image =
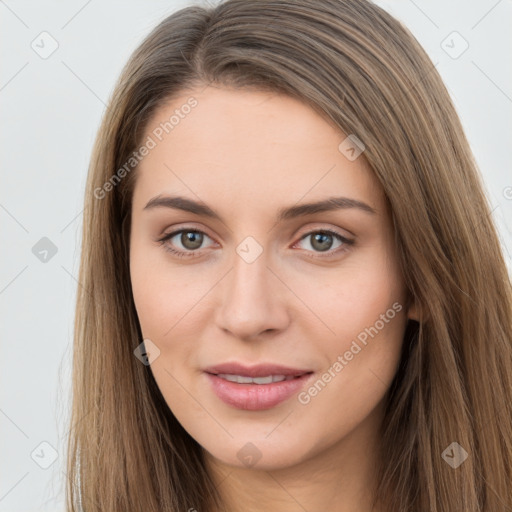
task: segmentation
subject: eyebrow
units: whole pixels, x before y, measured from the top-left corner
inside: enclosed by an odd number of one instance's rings
[[[300,204],[289,207],[283,208],[278,211],[277,220],[279,222],[313,214],[323,212],[347,209],[357,209],[366,213],[375,214],[376,210],[367,204],[361,201],[345,197],[330,197],[330,198],[316,202]],[[220,215],[205,204],[180,196],[164,196],[160,195],[151,199],[143,209],[148,210],[161,207],[177,209],[224,222]]]

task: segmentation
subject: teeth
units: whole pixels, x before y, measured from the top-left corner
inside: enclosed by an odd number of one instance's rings
[[[269,376],[265,377],[258,377],[251,379],[254,383],[259,384],[268,384],[273,382],[273,376]]]
[[[228,374],[217,374],[217,377],[222,378],[231,382],[242,384],[254,383],[255,384],[269,384],[275,382],[280,382],[286,380],[290,380],[294,378],[293,376],[275,375],[271,375],[263,377],[253,377],[255,378],[245,376]]]

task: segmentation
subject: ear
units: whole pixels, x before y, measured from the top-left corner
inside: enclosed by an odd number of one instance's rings
[[[407,311],[407,318],[411,320],[420,321],[420,309],[418,305],[416,299],[412,298],[409,304]]]

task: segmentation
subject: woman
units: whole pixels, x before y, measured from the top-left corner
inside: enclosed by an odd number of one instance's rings
[[[213,511],[312,510],[403,512],[451,511],[484,512],[512,510],[512,338],[510,281],[473,157],[447,92],[435,68],[411,34],[385,11],[366,1],[314,0],[258,1],[229,0],[213,8],[187,7],[164,20],[135,51],[119,80],[98,136],[88,178],[75,338],[73,427],[69,447],[69,510]]]

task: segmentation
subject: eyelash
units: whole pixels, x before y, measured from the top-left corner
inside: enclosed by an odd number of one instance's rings
[[[343,236],[339,233],[330,229],[319,229],[304,234],[299,240],[299,242],[310,236],[318,233],[331,235],[339,240],[343,245],[334,250],[325,252],[326,256],[317,256],[308,254],[308,257],[315,258],[329,258],[341,252],[347,251],[349,247],[353,245],[354,241]],[[191,258],[196,257],[198,250],[180,251],[173,248],[166,243],[169,240],[178,234],[185,232],[189,232],[201,234],[208,236],[205,232],[192,228],[191,229],[183,228],[168,234],[157,240],[163,247],[167,251],[179,258]],[[323,254],[320,252],[316,251],[316,254]],[[312,251],[307,251],[305,252],[309,253]]]

